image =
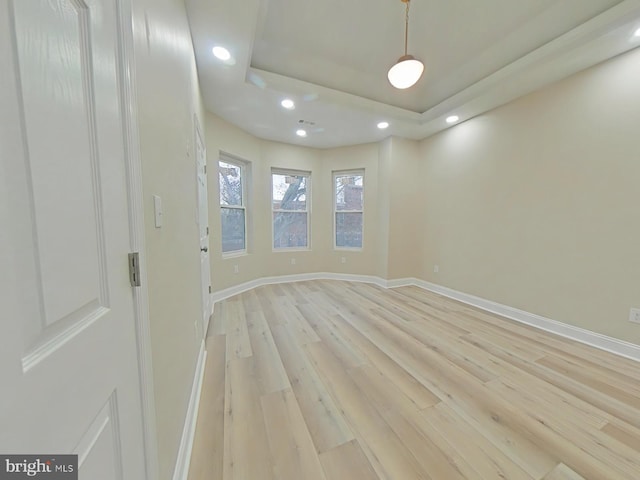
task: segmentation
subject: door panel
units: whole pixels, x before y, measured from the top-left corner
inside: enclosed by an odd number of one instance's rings
[[[24,363],[27,369],[62,342],[65,332],[98,319],[108,311],[108,283],[104,266],[106,257],[103,218],[103,204],[100,192],[99,148],[97,144],[96,95],[93,84],[92,43],[90,36],[90,11],[87,5],[64,0],[60,0],[57,5],[46,2],[15,2],[14,10],[19,89],[21,93],[25,162],[29,196],[27,217],[32,219],[33,260],[36,270],[31,291],[38,292],[40,307],[39,315],[24,320],[26,355]],[[116,91],[100,91],[115,98]],[[72,231],[62,227],[69,224],[75,225]]]
[[[88,478],[145,478],[139,377],[132,292],[128,280],[129,229],[120,78],[118,0],[17,0],[0,4],[0,198],[0,253],[0,377],[4,386],[0,401],[0,451],[7,453],[79,453],[82,472],[91,472]]]
[[[27,164],[31,186],[31,213],[34,223],[34,237],[37,241],[35,252],[39,274],[38,285],[41,295],[43,318],[37,320],[41,328],[32,328],[34,332],[72,316],[76,322],[94,312],[107,298],[107,286],[99,266],[99,257],[105,254],[98,241],[97,232],[102,212],[102,203],[94,183],[98,176],[94,94],[91,75],[91,47],[89,39],[89,9],[74,2],[61,0],[55,8],[52,4],[32,1],[14,2],[16,38],[23,108]],[[72,222],[77,224],[72,237],[61,226]]]
[[[114,397],[111,397],[108,402],[102,409],[76,448],[79,456],[79,478],[95,480],[122,480],[122,460],[116,447],[121,440],[117,415],[117,405]]]

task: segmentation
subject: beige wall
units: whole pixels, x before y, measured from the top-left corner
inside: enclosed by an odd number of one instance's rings
[[[214,291],[260,277],[320,271],[373,275],[388,279],[418,277],[428,281],[634,343],[640,344],[640,327],[628,322],[629,307],[640,307],[640,198],[637,183],[640,178],[640,142],[637,138],[637,127],[640,123],[640,50],[636,50],[420,142],[390,137],[381,143],[336,149],[314,150],[258,140],[212,115],[208,115],[207,141],[209,162],[216,163],[219,149],[253,162],[254,207],[251,254],[227,259],[221,256],[218,238],[212,257]],[[269,173],[272,166],[311,170],[313,175],[313,251],[293,254],[272,252],[269,202]],[[366,167],[365,248],[359,253],[335,252],[332,247],[331,170]],[[221,223],[215,203],[219,186],[210,176],[211,223],[214,228]],[[234,264],[240,265],[240,274],[232,274]],[[297,266],[290,265],[291,256],[296,256]]]
[[[196,203],[195,164],[193,153],[194,131],[194,114],[198,116],[204,129],[203,114],[196,74],[194,57],[184,6],[182,0],[141,0],[134,2],[135,49],[140,145],[142,158],[149,301],[159,457],[159,480],[168,480],[172,478],[188,404],[200,342],[196,337],[195,324],[201,317],[201,303],[198,229],[195,221]],[[152,198],[154,194],[161,196],[164,210],[164,227],[155,229]]]
[[[640,48],[636,50],[420,142],[422,204],[417,211],[423,242],[421,278],[429,281],[607,335],[640,344],[640,326],[628,322],[629,307],[640,307],[640,141],[637,134],[640,123]],[[438,264],[441,272],[434,274],[433,264]]]
[[[203,111],[184,6],[182,0],[141,0],[134,2],[135,47],[144,192],[150,312],[161,480],[172,478],[199,346],[195,324],[200,318],[200,282],[193,140],[194,114],[205,130],[210,172],[214,172],[220,150],[252,162],[249,254],[235,257],[221,256],[217,175],[209,175],[212,278],[215,291],[265,276],[327,271],[395,278],[413,276],[635,343],[640,343],[640,327],[627,321],[629,306],[640,307],[640,200],[637,183],[640,178],[640,142],[636,136],[640,118],[640,50],[634,51],[421,142],[390,138],[380,143],[321,151],[260,140]],[[271,248],[270,173],[272,166],[312,171],[312,251],[275,254]],[[335,251],[332,245],[333,231],[331,171],[365,168],[365,244],[361,252]],[[153,227],[153,194],[163,198],[164,228]]]
[[[233,155],[250,163],[252,173],[248,185],[249,201],[252,206],[256,198],[266,195],[268,187],[256,180],[260,178],[260,166],[256,159],[260,159],[261,151],[261,144],[260,140],[222,120],[217,116],[206,113],[206,130],[205,139],[207,151],[209,212],[210,226],[210,246],[212,270],[211,277],[214,292],[229,286],[242,283],[264,276],[261,258],[266,247],[253,239],[253,233],[257,228],[264,229],[269,222],[269,218],[262,218],[249,209],[248,211],[251,216],[248,226],[250,237],[248,245],[248,254],[223,261],[220,231],[219,190],[217,173],[216,169],[220,151]],[[234,274],[234,265],[238,265],[239,273]]]
[[[378,214],[379,208],[378,189],[379,179],[378,151],[380,147],[376,144],[365,144],[355,146],[322,150],[320,176],[317,188],[323,192],[322,198],[317,198],[320,203],[317,208],[317,212],[322,212],[324,225],[320,233],[324,242],[319,260],[322,266],[321,271],[336,273],[345,273],[363,275],[378,275],[376,263],[381,247],[377,234],[379,227],[380,218]],[[361,251],[339,250],[334,249],[333,177],[334,171],[365,169],[364,187],[363,247]],[[342,264],[342,257],[346,259]]]
[[[206,140],[208,161],[213,173],[221,151],[250,163],[251,175],[250,179],[248,215],[248,254],[238,256],[223,256],[221,252],[220,233],[220,214],[218,206],[219,190],[217,175],[209,175],[212,278],[213,290],[217,291],[265,276],[286,275],[319,272],[339,272],[366,275],[377,275],[376,262],[379,245],[377,233],[378,228],[377,201],[378,175],[378,145],[371,144],[326,150],[308,148],[257,139],[212,114],[207,114]],[[286,168],[311,172],[311,251],[273,252],[272,247],[271,208],[271,168]],[[365,208],[364,245],[361,251],[333,250],[332,171],[365,169]],[[234,273],[236,264],[240,272]],[[346,263],[340,262],[344,256]],[[296,263],[291,265],[292,257]]]
[[[382,188],[386,188],[389,202],[388,225],[387,278],[392,279],[412,277],[416,277],[419,271],[421,248],[421,230],[419,226],[422,206],[420,201],[422,192],[423,184],[419,174],[420,158],[418,142],[399,138],[391,138],[389,163],[385,183]]]

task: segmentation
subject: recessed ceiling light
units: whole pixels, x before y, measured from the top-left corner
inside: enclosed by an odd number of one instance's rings
[[[636,37],[640,37],[640,28],[639,28],[635,31],[634,36]]]
[[[300,129],[296,131],[296,135],[297,135],[301,137],[305,137],[307,136],[307,132],[305,130],[301,129]]]
[[[225,61],[230,59],[231,55],[229,51],[225,48],[220,46],[216,46],[214,47],[213,47],[212,51],[215,57],[221,60]]]
[[[456,115],[453,115],[446,118],[446,122],[450,124],[457,122],[459,119],[460,118]]]
[[[380,122],[377,124],[377,128],[381,129],[385,129],[389,127],[389,123],[387,122]]]
[[[291,110],[295,108],[295,104],[294,101],[288,98],[281,100],[281,105],[283,108]]]

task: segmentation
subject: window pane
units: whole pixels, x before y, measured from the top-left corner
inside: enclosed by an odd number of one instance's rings
[[[274,243],[274,248],[303,248],[308,246],[307,239],[307,213],[281,212],[273,212]]]
[[[241,167],[220,161],[219,166],[220,203],[222,205],[242,206],[242,192]]]
[[[272,174],[272,188],[273,210],[307,210],[306,198],[307,182],[308,184],[307,176],[299,175],[292,175]]]
[[[336,210],[363,210],[363,175],[343,175],[335,177]]]
[[[243,250],[245,249],[245,213],[244,209],[228,208],[221,207],[222,233],[222,253]]]
[[[362,213],[336,213],[336,247],[358,248],[362,248],[363,215]]]

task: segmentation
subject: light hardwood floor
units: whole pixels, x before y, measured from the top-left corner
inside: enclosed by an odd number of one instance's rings
[[[640,364],[502,318],[415,287],[386,290],[372,285],[333,281],[313,281],[260,287],[216,304],[207,341],[208,357],[189,480],[414,480],[498,480],[596,480],[640,480]]]

